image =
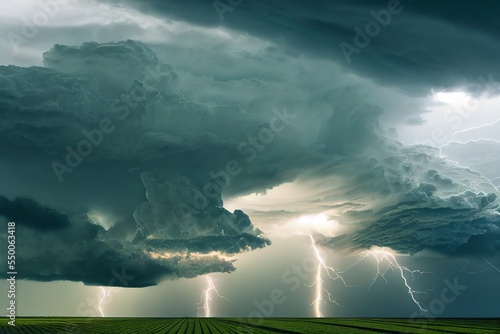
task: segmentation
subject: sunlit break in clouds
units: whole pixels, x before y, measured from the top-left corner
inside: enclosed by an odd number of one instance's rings
[[[244,325],[256,330],[302,331],[285,320],[273,322],[275,318],[310,318],[311,332],[333,319],[399,318],[432,331],[445,318],[498,318],[500,314],[500,66],[499,1],[338,0],[334,1],[277,0],[186,0],[4,0],[0,5],[0,263],[6,275],[0,286],[4,325],[22,327],[24,317],[64,317],[75,322],[66,332],[83,332],[117,318],[179,319],[179,330],[225,321],[210,333]],[[144,331],[169,330],[167,325],[147,322]],[[118,324],[100,328],[119,331]]]

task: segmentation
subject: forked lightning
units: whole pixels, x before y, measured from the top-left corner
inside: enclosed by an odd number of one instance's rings
[[[214,283],[218,280],[214,279],[213,279],[208,276],[206,276],[208,287],[206,290],[204,290],[201,296],[200,301],[197,305],[198,305],[198,315],[199,317],[201,312],[202,314],[201,316],[205,317],[209,317],[212,315],[211,310],[210,304],[212,300],[211,296],[215,293],[216,293],[218,297],[224,299],[228,301],[226,298],[219,293]]]
[[[430,313],[416,297],[416,295],[426,293],[432,290],[432,288],[425,291],[418,291],[411,287],[410,278],[416,278],[423,275],[432,273],[419,270],[412,270],[400,264],[393,253],[391,251],[378,248],[372,249],[361,253],[361,258],[353,264],[348,267],[344,270],[340,271],[326,265],[325,261],[321,255],[319,250],[312,235],[309,235],[314,253],[318,263],[314,282],[308,287],[315,287],[314,298],[312,304],[315,317],[322,317],[321,304],[326,302],[326,296],[329,302],[339,305],[332,295],[323,285],[323,272],[327,274],[330,279],[335,280],[341,280],[344,286],[350,287],[346,282],[343,276],[348,270],[358,265],[370,257],[374,258],[377,270],[376,275],[373,277],[370,289],[380,277],[388,284],[386,276],[389,270],[394,270],[398,272],[405,286],[412,301],[422,312]]]

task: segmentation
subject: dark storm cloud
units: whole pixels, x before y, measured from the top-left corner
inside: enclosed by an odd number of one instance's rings
[[[50,281],[61,280],[82,282],[88,285],[114,286],[125,287],[141,287],[155,285],[166,279],[175,279],[183,277],[192,277],[213,272],[230,272],[236,270],[231,262],[220,259],[216,257],[200,259],[192,259],[178,255],[163,259],[154,259],[144,253],[144,246],[114,240],[108,241],[81,238],[70,243],[62,241],[68,239],[67,234],[62,234],[53,239],[46,237],[33,237],[32,241],[38,243],[38,253],[27,256],[32,252],[26,247],[20,246],[18,256],[18,268],[24,272],[23,278],[40,281]],[[26,234],[18,233],[26,240],[32,240],[25,238]]]
[[[496,256],[500,250],[500,234],[498,230],[500,223],[500,216],[492,214],[485,217],[481,209],[459,209],[447,207],[428,207],[416,208],[405,203],[401,203],[396,206],[386,208],[381,212],[375,212],[371,211],[357,214],[352,217],[368,222],[366,227],[352,236],[342,236],[332,239],[325,243],[335,248],[350,247],[368,249],[374,246],[384,246],[405,254],[414,254],[425,249],[448,255],[463,256]],[[477,200],[488,203],[487,195]]]
[[[50,281],[59,280],[80,281],[90,285],[102,285],[128,287],[139,287],[155,285],[167,278],[191,277],[215,271],[230,272],[234,270],[233,262],[220,259],[215,256],[201,260],[196,258],[188,258],[178,255],[167,258],[152,258],[146,254],[146,249],[152,250],[154,248],[138,242],[132,243],[122,240],[107,239],[107,233],[101,226],[91,223],[84,213],[67,215],[60,213],[56,209],[44,206],[30,199],[18,198],[11,201],[2,196],[0,215],[16,222],[16,234],[18,239],[24,241],[17,244],[17,269],[23,271],[23,278],[40,281]],[[248,239],[257,243],[261,241],[258,237],[246,235]],[[198,247],[199,252],[207,252],[207,247]],[[228,240],[221,240],[220,244],[228,245]],[[238,240],[234,240],[234,245],[238,245]],[[245,250],[237,248],[234,252]],[[176,240],[181,243],[186,241]]]
[[[44,206],[29,198],[16,198],[12,201],[3,196],[0,196],[0,215],[3,216],[9,220],[30,228],[43,231],[54,230],[68,227],[70,223],[68,218],[64,215],[48,207]]]
[[[269,241],[259,236],[262,232],[252,226],[248,217],[241,210],[232,213],[222,208],[221,193],[213,179],[210,192],[203,187],[211,180],[210,171],[220,176],[218,168],[227,166],[229,152],[235,152],[233,137],[237,131],[230,122],[239,121],[241,115],[222,124],[207,121],[211,111],[202,104],[189,101],[175,93],[178,77],[169,65],[161,64],[152,51],[140,43],[128,42],[106,44],[88,43],[79,48],[57,45],[43,56],[48,69],[37,67],[25,68],[10,66],[0,68],[0,98],[3,120],[0,130],[0,140],[6,147],[1,151],[6,161],[16,161],[20,151],[30,155],[30,164],[15,173],[26,174],[43,160],[50,159],[49,165],[53,175],[52,196],[70,211],[76,209],[79,215],[71,219],[32,200],[1,198],[1,214],[23,226],[48,230],[63,226],[65,230],[59,233],[40,233],[38,253],[34,254],[28,250],[20,250],[19,261],[28,267],[25,277],[38,280],[75,280],[90,284],[108,285],[110,270],[125,268],[130,275],[137,277],[130,287],[156,284],[163,278],[192,277],[214,271],[234,271],[231,261],[214,256],[200,258],[182,254],[154,256],[154,240],[164,240],[158,250],[210,253],[215,250],[232,254],[267,246]],[[130,200],[119,197],[138,197],[138,189],[123,177],[124,172],[142,182],[142,202],[135,202],[129,217],[108,210],[114,206],[117,210]],[[110,193],[101,201],[90,198],[78,203],[89,184],[100,180],[102,185],[94,190]],[[19,237],[36,240],[30,229],[20,229]],[[82,239],[71,242],[70,236],[79,234]],[[206,129],[200,132],[194,131],[193,125]],[[99,224],[112,226],[107,232]],[[74,181],[75,172],[79,174],[79,182]],[[107,183],[111,188],[105,188],[102,182]],[[89,235],[83,231],[95,231]],[[68,203],[68,196],[74,198]]]
[[[190,277],[216,271],[229,272],[235,269],[232,262],[216,252],[231,254],[266,246],[269,242],[243,212],[225,210],[222,197],[260,193],[305,174],[313,181],[329,175],[338,179],[321,185],[335,189],[340,182],[341,189],[316,194],[322,205],[352,210],[341,223],[351,223],[352,232],[346,235],[341,248],[363,248],[375,244],[410,252],[422,249],[442,249],[448,241],[454,250],[464,246],[472,236],[483,236],[492,243],[490,235],[496,225],[494,192],[481,175],[448,163],[432,148],[406,147],[387,138],[379,123],[382,108],[364,103],[356,87],[318,87],[316,75],[309,76],[298,70],[282,81],[255,79],[251,73],[226,81],[192,73],[162,63],[151,49],[139,42],[128,41],[104,44],[87,43],[79,47],[57,45],[44,55],[47,68],[0,67],[0,101],[3,120],[0,129],[3,159],[0,167],[5,175],[13,174],[22,185],[10,184],[6,192],[23,191],[40,202],[78,214],[70,217],[71,227],[58,234],[19,232],[40,245],[40,251],[19,250],[31,269],[26,269],[29,277],[38,280],[79,280],[89,284],[108,285],[110,271],[124,269],[137,279],[130,286],[152,285],[164,278]],[[410,220],[420,210],[426,214],[425,223],[431,224],[433,208],[451,210],[437,222],[444,241],[421,240],[410,247],[406,243],[422,228]],[[403,241],[397,244],[385,234],[384,228],[369,228],[388,221]],[[275,57],[273,64],[296,67],[286,55]],[[242,53],[237,58],[244,67],[247,55]],[[41,184],[51,190],[48,195],[40,191]],[[363,211],[367,206],[374,210],[373,216]],[[455,232],[451,219],[462,227]],[[50,259],[58,259],[44,267]]]
[[[355,5],[350,1],[276,1],[272,0],[256,1],[210,1],[200,0],[187,2],[178,0],[170,1],[127,1],[129,5],[157,16],[190,22],[197,25],[212,27],[221,26],[248,33],[273,42],[295,54],[303,53],[335,60],[344,66],[346,70],[374,80],[384,85],[401,88],[413,93],[427,93],[431,88],[440,89],[468,86],[476,92],[488,90],[488,78],[498,81],[500,77],[500,70],[497,59],[500,49],[499,36],[500,26],[497,15],[500,10],[500,4],[496,1],[483,1],[479,4],[467,0],[442,2],[422,1],[357,1]],[[364,31],[367,23],[374,20],[373,13],[387,12],[388,8],[393,8],[389,24],[380,28],[380,33],[361,38],[357,45],[354,39],[357,34],[355,26]],[[340,46],[343,41],[358,50],[349,55],[349,63]],[[213,5],[217,4],[218,10]]]
[[[147,240],[146,244],[157,250],[187,251],[194,252],[221,251],[228,254],[235,254],[249,249],[251,250],[264,247],[270,243],[266,240],[250,234],[243,233],[238,235],[228,236],[214,236],[198,237],[191,239],[157,239]]]

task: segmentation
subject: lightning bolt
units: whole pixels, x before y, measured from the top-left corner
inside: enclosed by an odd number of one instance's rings
[[[485,258],[483,258],[484,261],[495,270],[499,272],[500,272],[500,269],[494,265]]]
[[[106,301],[109,296],[111,291],[110,289],[106,289],[103,287],[100,288],[101,292],[100,301],[99,300],[98,308],[101,315],[101,317],[103,317],[105,316],[102,308],[103,303]]]
[[[413,303],[423,312],[431,314],[422,303],[418,301],[416,295],[428,293],[434,289],[435,283],[433,287],[424,291],[415,290],[412,286],[411,281],[423,275],[433,275],[430,272],[410,269],[400,264],[392,251],[379,248],[375,248],[370,250],[361,252],[359,260],[349,266],[343,270],[338,270],[326,265],[325,261],[320,252],[312,235],[309,234],[311,245],[317,261],[317,267],[314,282],[307,287],[315,287],[314,298],[312,304],[315,317],[322,317],[321,305],[328,301],[340,306],[329,291],[323,285],[323,278],[325,273],[331,280],[340,280],[345,287],[354,287],[347,284],[344,278],[344,274],[352,268],[371,258],[375,261],[376,269],[376,274],[373,278],[370,285],[370,290],[380,277],[387,285],[389,284],[386,275],[391,270],[395,270],[399,275]],[[494,269],[498,269],[490,264]]]
[[[472,271],[468,270],[469,264],[469,260],[466,260],[465,264],[464,265],[461,269],[456,267],[455,269],[460,272],[462,272],[469,275],[475,274],[473,275],[478,274],[487,271],[491,268],[489,267],[487,267],[480,270],[474,271]],[[485,261],[487,260],[485,259],[484,259]]]
[[[198,305],[198,316],[200,316],[200,312],[202,312],[204,317],[210,317],[211,315],[210,303],[212,300],[211,296],[215,292],[219,298],[226,299],[224,300],[228,301],[225,297],[221,295],[214,284],[217,280],[215,279],[210,278],[209,276],[205,276],[207,280],[208,286],[209,287],[205,290],[203,292],[200,299],[200,302],[195,305]]]
[[[381,249],[374,249],[372,250],[361,252],[361,259],[357,262],[346,269],[347,270],[363,261],[369,257],[373,257],[375,261],[377,270],[376,274],[371,283],[370,288],[374,285],[379,278],[382,278],[387,285],[388,282],[385,276],[388,271],[392,269],[398,272],[408,292],[408,294],[415,305],[423,312],[430,314],[428,310],[419,302],[415,296],[417,294],[423,294],[433,290],[433,288],[423,291],[414,290],[411,286],[407,277],[410,276],[413,278],[426,274],[432,274],[429,272],[417,270],[412,270],[400,264],[392,252]],[[385,263],[387,268],[381,268]]]
[[[138,225],[137,226],[136,235],[138,231],[139,232],[140,232],[143,237],[145,237],[145,233],[144,235],[142,228]]]
[[[309,234],[311,245],[315,255],[318,264],[317,265],[316,273],[314,282],[307,287],[315,287],[314,299],[311,305],[313,308],[315,317],[322,317],[321,306],[324,303],[326,303],[325,297],[327,297],[328,301],[335,304],[340,306],[340,304],[334,299],[332,295],[323,285],[323,271],[331,280],[336,280],[340,279],[346,287],[348,286],[341,275],[343,272],[337,270],[331,267],[327,266],[318,248],[312,235]]]
[[[471,271],[467,270],[468,265],[469,267],[469,263],[468,259],[462,269],[456,268],[456,269],[461,272],[468,274],[478,274],[487,271],[491,269],[495,270],[498,272],[500,272],[500,268],[499,268],[494,265],[489,261],[485,258],[482,259],[487,263],[488,266],[480,270],[476,271]]]

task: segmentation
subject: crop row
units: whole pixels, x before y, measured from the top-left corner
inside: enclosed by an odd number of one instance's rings
[[[480,333],[498,333],[498,320],[476,319],[458,319],[427,321],[422,320],[410,321],[406,319],[348,319],[326,318],[300,318],[296,319],[282,318],[257,319],[225,318],[18,318],[15,328],[8,326],[6,318],[0,318],[0,333],[27,334],[63,333],[72,334],[99,334],[103,333],[138,334],[174,333],[187,334],[213,334],[226,333],[231,334],[308,333],[340,332],[347,334],[353,334],[373,332],[386,333]]]

